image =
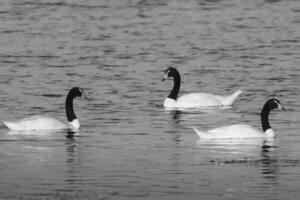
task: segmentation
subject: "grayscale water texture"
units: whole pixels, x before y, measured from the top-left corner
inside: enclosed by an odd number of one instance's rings
[[[55,199],[115,200],[124,199],[181,199],[185,200],[204,199],[299,199],[300,187],[300,1],[296,0],[108,0],[99,1],[95,0],[15,0],[7,1],[1,0],[0,5],[0,120],[12,120],[37,114],[45,114],[65,120],[64,104],[66,92],[73,86],[81,86],[92,100],[75,99],[75,108],[82,125],[80,132],[72,138],[66,138],[66,132],[31,134],[11,134],[2,123],[0,127],[0,199],[24,199],[28,200]],[[161,83],[164,69],[172,65],[181,72],[182,78],[181,94],[200,91],[218,94],[229,94],[241,88],[244,92],[231,109],[213,110],[165,111],[161,105],[173,85],[171,79]],[[270,116],[270,122],[278,136],[273,140],[225,140],[201,141],[190,127],[194,126],[202,130],[235,123],[246,123],[261,129],[259,113],[264,102],[271,97],[277,97],[288,111],[273,111]]]

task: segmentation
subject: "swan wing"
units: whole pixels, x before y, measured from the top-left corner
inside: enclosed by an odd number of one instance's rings
[[[52,130],[69,129],[70,127],[69,125],[57,119],[51,117],[39,115],[38,115],[30,117],[26,118],[25,118],[21,120],[13,122],[4,121],[4,124],[11,130]]]
[[[213,129],[210,130],[206,132],[202,131],[198,131],[200,130],[194,128],[195,132],[197,133],[200,138],[207,139],[221,139],[246,138],[253,138],[264,137],[264,133],[251,126],[242,124],[237,124],[233,125],[225,126]]]
[[[177,99],[177,107],[191,108],[194,107],[201,107],[218,106],[222,106],[222,103],[215,95],[206,93],[191,93],[182,96]]]

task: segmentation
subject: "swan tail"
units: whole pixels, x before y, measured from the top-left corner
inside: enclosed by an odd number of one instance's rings
[[[3,120],[4,125],[10,130],[19,130],[19,129],[18,125],[12,122],[4,121]]]
[[[194,127],[191,128],[196,132],[200,139],[208,138],[208,134],[206,132],[202,131],[199,130]]]
[[[234,102],[239,96],[242,92],[242,90],[239,90],[237,91],[231,95],[224,99],[223,104],[225,106],[231,106]]]

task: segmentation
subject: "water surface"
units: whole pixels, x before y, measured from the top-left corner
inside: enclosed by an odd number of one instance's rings
[[[82,125],[80,132],[73,137],[66,137],[66,132],[19,134],[11,133],[2,124],[0,131],[0,199],[298,199],[299,194],[300,120],[300,53],[300,3],[296,0],[256,0],[252,1],[224,0],[149,1],[145,0],[111,1],[22,1],[17,0],[0,2],[0,100],[1,120],[11,120],[38,114],[45,114],[65,120],[64,105],[65,96],[70,87],[81,86],[93,100],[75,99],[75,108]],[[199,91],[221,94],[229,94],[241,88],[244,92],[231,109],[211,110],[167,111],[161,105],[172,86],[172,80],[161,82],[163,71],[169,65],[175,66],[182,75],[181,94]],[[259,114],[263,103],[272,96],[278,98],[286,108],[286,112],[274,111],[270,117],[271,123],[278,136],[273,140],[231,140],[201,141],[190,127],[194,126],[203,130],[233,123],[246,123],[260,128]]]

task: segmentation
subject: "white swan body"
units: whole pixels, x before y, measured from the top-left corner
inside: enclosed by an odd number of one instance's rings
[[[86,98],[86,96],[84,92],[81,88],[77,87],[75,87],[70,90],[67,96],[66,101],[66,113],[68,121],[67,123],[61,121],[55,118],[50,117],[42,115],[37,115],[16,121],[3,121],[4,125],[10,130],[15,131],[32,131],[53,130],[62,130],[67,129],[76,130],[80,128],[80,124],[79,121],[76,116],[73,109],[73,99],[76,97],[82,97]]]
[[[237,91],[231,95],[227,96],[223,96],[206,93],[192,93],[181,96],[176,100],[170,98],[166,98],[163,105],[167,108],[177,107],[178,108],[186,108],[205,107],[209,107],[232,106],[233,103],[243,91],[239,90]]]
[[[26,130],[32,130],[36,131],[45,130],[54,130],[73,129],[79,129],[80,125],[79,120],[75,119],[71,122],[65,123],[57,119],[51,117],[39,115],[38,115],[30,117],[20,120],[21,121],[11,122],[3,121],[3,122],[8,128],[8,129],[17,131]]]
[[[169,67],[165,72],[165,77],[162,79],[164,80],[169,77],[173,77],[174,83],[173,87],[170,93],[166,99],[164,101],[163,106],[166,108],[189,108],[208,107],[212,107],[231,106],[233,103],[243,91],[239,90],[232,94],[227,96],[223,96],[206,93],[192,93],[184,95],[180,97],[178,97],[178,95],[180,87],[180,75],[178,71],[174,68],[173,67]]]
[[[233,125],[225,126],[213,129],[205,132],[206,131],[201,131],[195,128],[193,128],[194,130],[201,139],[234,139],[253,138],[270,138],[275,137],[275,133],[272,129],[268,129],[265,133],[260,131],[257,129],[249,125],[241,124],[235,124]]]
[[[275,134],[269,123],[268,117],[271,110],[275,108],[277,108],[281,110],[284,110],[279,100],[275,99],[270,99],[265,103],[263,108],[261,112],[261,120],[263,131],[263,132],[260,131],[253,127],[249,125],[239,124],[237,124],[226,126],[221,127],[206,131],[202,131],[195,128],[192,129],[196,132],[200,139],[232,139],[253,138],[271,138],[275,137]]]

